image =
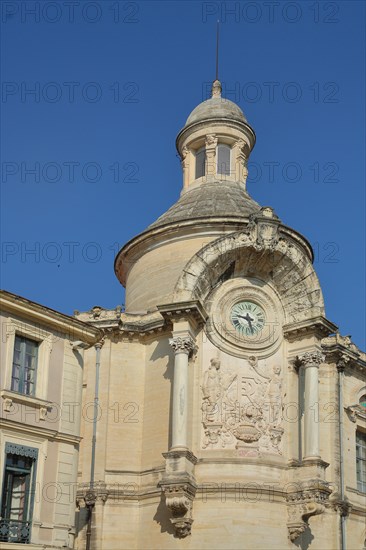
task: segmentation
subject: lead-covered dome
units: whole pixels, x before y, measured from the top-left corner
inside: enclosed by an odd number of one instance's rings
[[[243,112],[237,104],[227,99],[219,97],[213,97],[198,105],[191,113],[187,119],[185,127],[192,124],[211,119],[218,119],[218,118],[234,120],[244,123],[248,123]]]
[[[227,99],[221,97],[222,87],[219,80],[214,80],[212,88],[212,97],[209,99],[199,104],[191,113],[187,119],[185,126],[186,127],[192,124],[213,119],[223,119],[234,120],[243,123],[248,123],[243,112],[237,104]]]
[[[148,227],[148,229],[153,229],[164,226],[168,224],[205,219],[210,220],[217,218],[230,219],[235,218],[239,221],[243,221],[249,218],[250,214],[260,210],[260,205],[247,194],[243,185],[239,183],[220,181],[212,181],[187,190],[173,206]]]

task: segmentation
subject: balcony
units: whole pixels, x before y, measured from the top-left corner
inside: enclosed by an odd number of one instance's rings
[[[22,521],[10,519],[6,519],[2,518],[0,521],[0,541],[2,542],[21,543],[26,544],[30,542],[31,522],[27,521]]]

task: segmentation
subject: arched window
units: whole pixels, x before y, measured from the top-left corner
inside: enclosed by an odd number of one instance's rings
[[[206,154],[205,147],[203,147],[197,151],[196,156],[195,175],[195,179],[199,178],[205,175],[206,159]]]
[[[230,165],[231,149],[229,145],[223,144],[218,144],[217,149],[217,174],[230,175]]]
[[[364,408],[366,409],[366,394],[365,394],[363,395],[362,395],[359,401],[359,405]]]

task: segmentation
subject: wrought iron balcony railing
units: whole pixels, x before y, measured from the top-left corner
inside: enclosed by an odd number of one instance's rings
[[[26,544],[30,542],[30,538],[31,522],[27,521],[22,521],[10,519],[0,518],[0,542],[11,542],[22,543]]]

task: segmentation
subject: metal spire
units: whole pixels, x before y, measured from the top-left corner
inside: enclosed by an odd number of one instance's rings
[[[213,81],[212,90],[212,98],[221,98],[221,96],[222,88],[221,83],[218,78],[219,62],[219,20],[217,21],[216,42],[216,77],[214,83]]]
[[[219,22],[220,24],[219,20],[217,20],[217,24],[216,41],[216,80],[219,80],[218,76],[219,62]]]

